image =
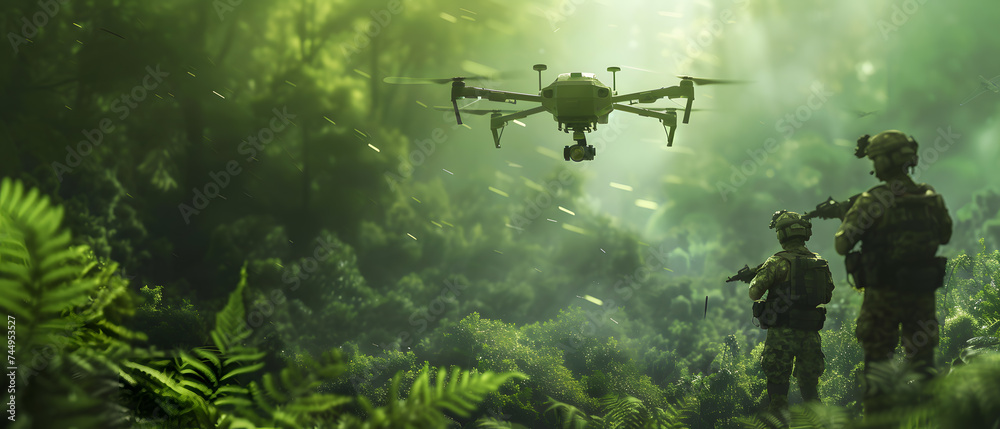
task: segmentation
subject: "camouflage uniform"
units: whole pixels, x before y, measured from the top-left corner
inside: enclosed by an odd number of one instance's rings
[[[880,159],[875,162],[877,175],[886,182],[860,195],[848,212],[834,238],[838,253],[846,254],[860,241],[862,245],[859,269],[854,272],[855,280],[865,291],[864,301],[857,320],[856,336],[863,348],[866,375],[871,363],[891,359],[900,340],[900,325],[902,325],[902,342],[908,359],[917,370],[929,376],[933,370],[933,354],[939,340],[934,291],[943,281],[945,259],[934,257],[939,245],[948,243],[951,235],[952,221],[942,199],[929,185],[914,183],[897,162]],[[874,156],[885,156],[901,152],[912,158],[909,165],[916,164],[916,141],[900,138],[897,145],[880,151]],[[877,411],[885,403],[871,385],[866,390],[866,412]],[[889,131],[872,138],[873,146],[881,136],[897,132]]]
[[[775,326],[769,327],[761,360],[761,365],[767,379],[767,388],[770,399],[769,409],[773,411],[787,407],[787,397],[790,376],[794,373],[805,401],[819,401],[817,387],[819,378],[825,370],[825,357],[822,351],[819,331],[822,321],[816,315],[825,315],[825,310],[821,313],[796,308],[795,304],[801,305],[795,292],[800,292],[796,287],[806,281],[804,277],[792,278],[792,264],[801,260],[812,261],[821,268],[818,272],[822,277],[817,280],[822,286],[818,300],[822,303],[830,302],[834,285],[826,261],[806,248],[802,238],[793,238],[782,243],[783,250],[768,259],[757,272],[750,284],[749,293],[751,299],[758,300],[767,293],[767,302],[782,305],[777,311],[788,314],[793,320],[778,321],[777,317],[770,320]],[[808,327],[800,317],[807,317],[818,323]],[[790,282],[787,290],[793,291],[792,296],[786,295],[781,285]],[[761,323],[765,323],[766,316],[761,316]]]
[[[933,351],[938,343],[938,324],[935,314],[935,302],[934,287],[917,288],[913,281],[936,276],[928,270],[936,270],[933,253],[921,255],[906,255],[912,250],[922,248],[936,250],[937,246],[950,240],[952,222],[942,199],[930,186],[923,184],[918,185],[911,182],[895,184],[898,196],[891,192],[888,185],[879,185],[862,194],[847,213],[834,239],[852,245],[858,241],[862,241],[862,263],[865,268],[865,297],[857,322],[856,335],[864,350],[866,362],[886,360],[892,357],[900,340],[900,325],[902,325],[903,345],[909,358],[921,369],[925,371],[933,366]],[[910,233],[895,240],[900,243],[890,248],[872,245],[893,220],[899,223],[915,221],[911,219],[893,219],[901,216],[873,216],[886,210],[901,211],[896,202],[923,197],[929,204],[923,209],[938,226]],[[911,273],[899,273],[895,270],[909,270]]]

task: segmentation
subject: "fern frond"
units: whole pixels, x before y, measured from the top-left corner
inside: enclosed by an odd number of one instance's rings
[[[23,350],[57,349],[55,356],[46,356],[45,371],[32,371],[25,376],[33,379],[19,392],[20,400],[35,405],[26,409],[33,424],[39,427],[101,426],[120,425],[122,415],[106,412],[111,407],[93,405],[108,401],[103,389],[104,380],[124,372],[119,364],[124,356],[143,354],[132,350],[126,340],[139,339],[143,336],[109,322],[105,316],[106,309],[114,311],[113,317],[129,314],[129,300],[119,300],[112,308],[111,303],[129,292],[122,283],[107,283],[109,272],[94,270],[95,262],[89,262],[87,246],[71,247],[71,233],[62,227],[63,208],[53,205],[36,188],[26,192],[22,183],[5,178],[0,183],[0,310],[17,317],[19,347]],[[125,381],[136,382],[132,376],[126,376]]]
[[[214,367],[219,368],[224,367],[218,355],[216,354],[215,349],[211,349],[206,347],[199,347],[191,350],[191,352],[197,355],[197,356],[210,362]]]
[[[247,277],[246,264],[244,264],[240,272],[241,277],[236,289],[230,296],[226,306],[217,314],[215,327],[210,334],[216,347],[224,354],[228,353],[230,348],[238,345],[252,334],[252,331],[245,321],[245,308],[243,300],[243,292],[247,284]]]
[[[219,367],[214,369],[209,367],[200,360],[183,351],[178,352],[177,366],[182,374],[192,374],[210,382],[214,385],[218,383],[218,379],[215,372]]]
[[[254,364],[243,366],[238,367],[232,370],[225,373],[220,379],[220,381],[224,381],[242,374],[258,371],[264,367],[264,362],[259,362]]]
[[[266,356],[266,352],[257,352],[252,349],[244,347],[232,347],[228,352],[226,359],[222,363],[223,366],[227,366],[234,363],[243,362],[258,362]]]
[[[318,388],[326,381],[331,380],[343,373],[345,369],[338,352],[329,350],[317,361],[307,356],[303,362],[284,369],[276,376],[272,374],[264,374],[261,384],[251,382],[249,388],[250,395],[257,407],[266,413],[270,424],[282,423],[287,424],[307,425],[311,423],[325,425],[334,414],[334,410],[354,401],[352,397],[318,393]]]
[[[589,425],[590,421],[587,415],[576,407],[553,399],[554,398],[549,397],[547,402],[552,404],[545,411],[546,415],[549,411],[553,411],[558,415],[561,411],[563,414],[563,429],[578,428],[585,428]]]
[[[414,394],[418,395],[423,405],[439,409],[446,409],[462,417],[468,417],[475,409],[478,403],[482,401],[487,394],[496,390],[510,378],[526,378],[525,376],[515,373],[500,374],[491,372],[487,372],[480,374],[475,374],[471,371],[463,371],[457,367],[453,369],[447,385],[444,384],[444,376],[446,372],[443,368],[439,370],[435,395],[430,395],[429,388],[422,392],[417,391],[416,383],[407,402],[411,404],[418,403],[412,400]]]
[[[194,408],[202,409],[207,408],[207,403],[199,396],[184,386],[179,381],[175,380],[168,374],[164,372],[135,362],[125,362],[124,366],[135,370],[143,374],[147,377],[157,382],[159,386],[163,386],[166,390],[162,388],[158,389],[154,387],[161,395],[171,398],[182,404],[188,405]]]

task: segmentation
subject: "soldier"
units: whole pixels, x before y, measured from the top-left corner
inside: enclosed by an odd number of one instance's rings
[[[848,271],[852,273],[857,287],[864,289],[864,301],[857,320],[856,336],[863,347],[866,379],[872,362],[887,361],[892,357],[900,340],[899,329],[902,324],[903,344],[910,363],[916,371],[928,377],[932,375],[934,347],[938,344],[938,324],[935,314],[935,290],[942,285],[946,259],[934,257],[939,245],[948,243],[952,232],[952,222],[941,196],[929,185],[915,183],[908,175],[908,169],[917,165],[917,142],[899,131],[889,130],[873,136],[866,147],[860,141],[857,156],[866,156],[874,162],[874,174],[883,183],[860,195],[846,214],[835,236],[835,244],[838,254],[847,255],[858,241],[862,242],[860,255],[853,251],[847,258]],[[866,413],[883,409],[887,404],[876,387],[866,382],[865,403]]]
[[[825,368],[819,332],[825,320],[826,309],[818,306],[831,301],[834,285],[827,261],[806,248],[805,243],[811,236],[811,223],[801,218],[799,214],[782,210],[774,214],[769,228],[776,229],[777,238],[783,249],[764,262],[750,283],[749,297],[757,302],[767,291],[766,301],[754,303],[754,315],[760,322],[762,328],[768,329],[761,364],[767,379],[767,391],[770,402],[768,409],[773,412],[787,408],[787,396],[794,363],[796,377],[804,401],[818,401],[818,381]]]

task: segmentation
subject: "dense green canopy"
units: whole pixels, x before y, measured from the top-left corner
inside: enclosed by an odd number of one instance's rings
[[[423,367],[473,369],[470,396],[438,406],[438,415],[408,414],[414,424],[506,422],[541,428],[577,418],[602,428],[627,409],[644,420],[698,427],[729,427],[760,409],[764,382],[758,364],[764,332],[752,324],[746,290],[723,280],[745,264],[756,265],[780,248],[768,223],[776,210],[806,212],[831,196],[840,201],[877,184],[870,161],[853,157],[857,137],[896,128],[918,140],[920,161],[912,176],[941,192],[955,222],[954,238],[938,252],[951,258],[949,282],[937,297],[943,336],[937,361],[943,372],[995,345],[1000,309],[996,285],[1000,240],[1000,126],[997,117],[1000,36],[994,29],[999,6],[982,2],[900,1],[623,1],[285,0],[273,2],[230,0],[160,2],[9,0],[0,5],[7,50],[0,64],[0,176],[16,180],[65,209],[62,217],[32,218],[11,180],[8,199],[0,198],[0,288],[0,310],[18,317],[19,362],[29,362],[46,339],[25,327],[66,319],[75,341],[52,376],[105,369],[122,380],[119,416],[156,425],[163,397],[201,412],[189,421],[168,410],[166,425],[312,425],[350,414],[360,420],[379,414],[364,405],[389,407],[394,373],[403,397],[449,376]],[[398,85],[384,78],[487,77],[468,85],[537,94],[537,64],[546,64],[542,86],[561,73],[588,72],[610,86],[612,65],[619,94],[679,85],[679,75],[744,81],[729,85],[697,85],[690,124],[679,124],[671,148],[659,121],[616,111],[587,138],[598,150],[594,161],[565,162],[560,150],[573,142],[546,112],[507,125],[499,149],[493,145],[488,116],[463,115],[464,126],[448,110],[450,85]],[[823,336],[828,362],[820,394],[829,406],[800,412],[857,418],[859,349],[852,332],[862,295],[850,287],[832,243],[836,220],[815,220],[809,248],[829,258],[837,286]],[[997,375],[972,364],[930,390],[960,405],[966,383]],[[55,235],[58,221],[73,235],[57,262],[44,263],[34,227]],[[49,287],[96,299],[42,306]],[[461,99],[467,109],[527,109],[536,105]],[[79,266],[78,280],[63,279],[44,270]],[[22,387],[21,396],[41,400],[55,394]],[[634,107],[683,107],[683,100],[664,100]],[[254,371],[291,376],[278,387]],[[406,414],[397,409],[380,424],[396,425]],[[114,348],[96,367],[79,363]],[[242,318],[252,333],[233,333]],[[277,391],[306,400],[284,403]]]

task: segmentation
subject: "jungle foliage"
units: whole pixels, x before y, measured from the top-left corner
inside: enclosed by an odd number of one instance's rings
[[[773,427],[992,427],[1000,418],[1000,278],[1000,179],[996,93],[987,92],[960,109],[956,104],[999,69],[991,5],[933,2],[642,2],[395,0],[384,2],[337,0],[117,2],[16,0],[0,3],[3,28],[13,52],[0,66],[0,309],[16,321],[16,427],[527,427],[536,428]],[[856,136],[897,127],[921,142],[921,161],[913,174],[942,192],[955,221],[945,287],[938,292],[938,378],[915,385],[901,360],[875,371],[898,404],[883,415],[861,416],[862,358],[853,330],[862,295],[848,285],[831,243],[835,222],[816,221],[809,248],[829,257],[837,285],[822,335],[827,368],[820,385],[821,404],[803,404],[793,381],[789,416],[762,415],[767,396],[759,363],[764,332],[752,325],[746,291],[723,283],[724,277],[779,250],[766,221],[776,209],[808,210],[829,196],[841,199],[875,185],[869,161],[851,157]],[[384,84],[386,76],[490,75],[484,86],[532,93],[536,75],[511,73],[547,62],[551,72],[596,71],[618,64],[620,92],[677,84],[675,74],[754,80],[752,85],[698,88],[697,112],[667,149],[657,123],[617,115],[590,138],[601,147],[593,163],[563,163],[557,152],[568,140],[546,116],[508,127],[501,150],[494,148],[482,118],[465,118],[469,130],[432,106],[447,103],[447,87]]]

